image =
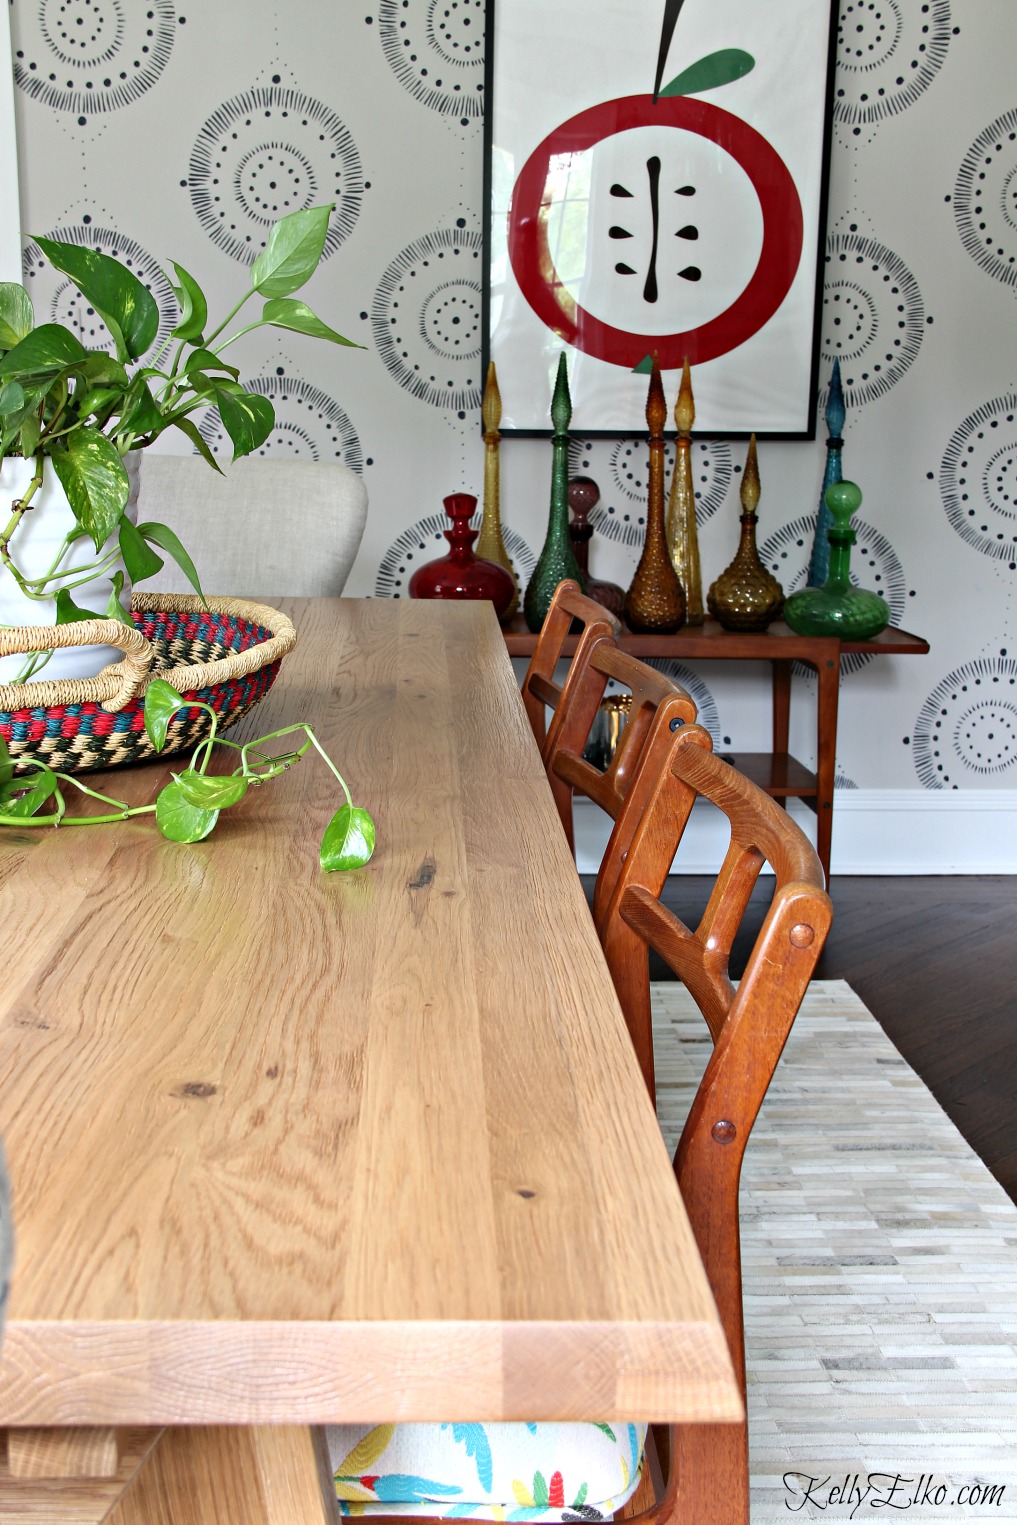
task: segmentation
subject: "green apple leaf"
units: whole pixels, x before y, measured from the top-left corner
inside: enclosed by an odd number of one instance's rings
[[[374,821],[366,809],[344,804],[332,818],[323,836],[320,852],[321,867],[328,872],[352,870],[364,866],[372,856],[375,847],[376,833]]]
[[[14,282],[0,282],[0,350],[10,350],[31,332],[34,326],[34,312],[31,301],[23,287]]]
[[[672,97],[696,94],[722,86],[744,76],[755,67],[755,59],[743,50],[731,48],[720,50],[705,56],[685,70],[660,91],[661,96]]]
[[[317,267],[324,248],[330,214],[334,208],[333,204],[310,208],[285,216],[271,228],[265,250],[255,260],[251,273],[252,287],[265,297],[279,297],[288,295],[303,285]]]
[[[153,678],[148,684],[145,695],[144,714],[145,728],[151,743],[157,752],[162,750],[165,743],[169,721],[180,708],[186,707],[186,702],[181,696],[179,692],[163,679]]]
[[[264,304],[262,319],[264,323],[322,339],[345,346],[365,348],[341,335],[318,318],[304,302],[293,298],[274,298]]]
[[[70,278],[103,319],[115,339],[119,360],[137,359],[149,349],[158,334],[159,314],[155,300],[145,286],[116,259],[97,251],[72,244],[36,237],[37,244],[52,264]]]
[[[201,287],[185,269],[175,262],[171,261],[180,285],[172,287],[180,308],[180,319],[171,336],[189,343],[201,344],[207,319],[207,303]]]
[[[229,807],[239,802],[246,795],[250,781],[241,774],[223,775],[205,775],[188,768],[176,778],[180,796],[186,803],[207,810],[218,810]]]
[[[219,812],[215,809],[210,810],[189,804],[182,794],[178,780],[174,779],[160,791],[156,803],[156,822],[161,833],[172,842],[189,843],[200,841],[207,837],[215,827]]]
[[[73,512],[80,525],[89,533],[98,551],[117,528],[129,496],[130,484],[118,450],[106,436],[91,425],[81,425],[63,440],[54,444],[51,457],[52,463]]]

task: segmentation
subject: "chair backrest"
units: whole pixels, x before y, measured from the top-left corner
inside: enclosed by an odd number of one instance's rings
[[[543,761],[570,846],[574,848],[573,797],[576,792],[591,798],[616,822],[632,787],[644,787],[662,762],[673,731],[696,720],[697,707],[687,690],[618,646],[610,635],[600,634],[589,639],[584,635],[570,668],[542,750]],[[604,770],[583,758],[608,684],[612,680],[628,693],[629,713],[612,757]],[[594,907],[595,919],[599,917],[609,882],[601,870]],[[638,807],[625,816],[630,826],[638,819]]]
[[[675,1171],[728,1337],[732,1359],[745,1384],[738,1213],[740,1167],[747,1140],[827,935],[833,914],[817,854],[798,826],[761,789],[712,752],[709,734],[696,724],[672,736],[669,756],[645,791],[600,929],[602,945],[637,1047],[653,1043],[643,1023],[648,999],[648,949],[658,952],[681,979],[705,1018],[714,1047],[682,1132],[675,1159]],[[730,841],[698,927],[689,929],[659,898],[695,801],[707,800],[728,818]],[[730,951],[764,863],[773,869],[772,900],[736,989],[729,976]]]
[[[177,534],[197,567],[205,594],[268,598],[290,596],[338,596],[342,591],[362,540],[367,513],[367,491],[359,475],[339,462],[280,461],[270,457],[248,458],[224,466],[220,476],[199,456],[170,456],[144,451],[141,465],[139,519],[163,522]],[[151,585],[161,592],[192,591],[175,562],[168,558]]]
[[[546,708],[556,710],[564,689],[555,679],[556,666],[563,658],[566,641],[572,632],[580,634],[573,662],[592,641],[603,635],[618,636],[621,624],[606,608],[585,596],[575,581],[567,579],[558,584],[539,634],[536,645],[521,686],[523,703],[538,746],[543,748],[546,735]]]

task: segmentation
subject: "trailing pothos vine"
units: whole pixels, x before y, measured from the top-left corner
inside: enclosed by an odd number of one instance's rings
[[[163,750],[171,717],[181,708],[205,710],[210,718],[209,734],[198,743],[187,766],[163,787],[153,802],[135,807],[89,787],[79,777],[59,772],[38,760],[21,764],[24,771],[16,773],[5,742],[0,738],[0,827],[48,827],[97,825],[153,814],[160,833],[173,842],[192,843],[204,840],[214,830],[221,812],[240,803],[249,791],[275,779],[314,749],[337,779],[345,798],[324,831],[319,854],[321,867],[328,872],[354,870],[369,862],[375,847],[375,824],[368,810],[354,805],[346,783],[308,724],[289,725],[241,745],[217,736],[218,717],[212,707],[182,697],[167,681],[155,678],[147,686],[144,711],[145,729],[156,751]],[[216,746],[234,749],[239,766],[231,773],[208,773],[210,760]],[[71,789],[104,807],[87,814],[72,814],[67,808]],[[276,753],[264,750],[273,742],[296,736],[303,738],[292,750]]]

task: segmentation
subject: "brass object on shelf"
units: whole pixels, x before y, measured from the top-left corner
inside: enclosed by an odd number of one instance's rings
[[[654,353],[645,415],[649,429],[649,474],[646,531],[642,556],[625,598],[625,618],[631,629],[638,631],[668,633],[678,630],[685,620],[685,594],[674,568],[665,535],[664,508],[664,444],[663,429],[667,414],[658,358]]]
[[[737,631],[762,631],[780,615],[784,601],[783,589],[777,580],[761,563],[756,544],[757,507],[760,496],[760,483],[757,460],[756,439],[753,433],[750,440],[740,491],[742,509],[740,542],[734,559],[710,588],[707,601],[710,614],[726,629]]]
[[[704,621],[701,568],[698,541],[694,487],[691,458],[691,431],[695,418],[695,407],[692,389],[689,363],[686,357],[674,415],[677,430],[675,462],[667,513],[666,532],[669,551],[686,599],[686,622],[690,625],[701,625]]]
[[[519,592],[518,581],[503,540],[500,518],[500,498],[499,429],[502,407],[494,362],[489,362],[482,403],[483,436],[485,445],[483,504],[482,521],[474,552],[478,557],[497,563],[511,574],[516,590],[512,602],[502,617],[503,621],[511,618],[519,609]]]

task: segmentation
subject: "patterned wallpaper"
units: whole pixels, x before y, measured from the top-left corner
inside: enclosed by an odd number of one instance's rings
[[[167,297],[161,265],[173,258],[200,277],[220,310],[231,306],[274,218],[325,199],[337,202],[326,258],[306,294],[317,312],[368,348],[342,351],[280,333],[249,335],[238,358],[255,389],[274,399],[279,422],[266,454],[342,460],[365,475],[372,507],[349,593],[400,597],[413,567],[443,549],[441,498],[457,489],[481,494],[480,392],[483,55],[484,0],[205,0],[10,0],[23,222],[26,232],[72,239],[116,254]],[[1013,315],[1017,287],[1017,110],[1011,63],[1017,20],[996,0],[840,0],[833,159],[822,329],[823,375],[839,356],[848,408],[844,471],[864,488],[853,567],[861,584],[883,591],[895,621],[931,640],[929,657],[849,661],[842,686],[838,782],[856,789],[1001,789],[1017,782],[1017,665],[1012,648],[1017,547],[1017,388]],[[761,444],[760,549],[789,592],[804,580],[824,462],[823,440]],[[636,565],[644,519],[647,450],[640,440],[573,439],[571,462],[601,485],[591,565],[595,573],[626,584]],[[718,739],[748,749],[769,744],[768,684],[762,667],[706,664],[695,674],[680,668]],[[524,578],[534,564],[546,524],[550,451],[544,441],[509,439],[502,444],[502,505],[508,548]],[[694,445],[704,582],[710,583],[734,554],[743,441]],[[87,342],[96,324],[77,294],[45,267],[29,241],[24,266],[37,310],[74,318]],[[793,712],[794,750],[812,757],[813,708],[803,674]],[[214,449],[222,444],[208,419],[202,427]]]

